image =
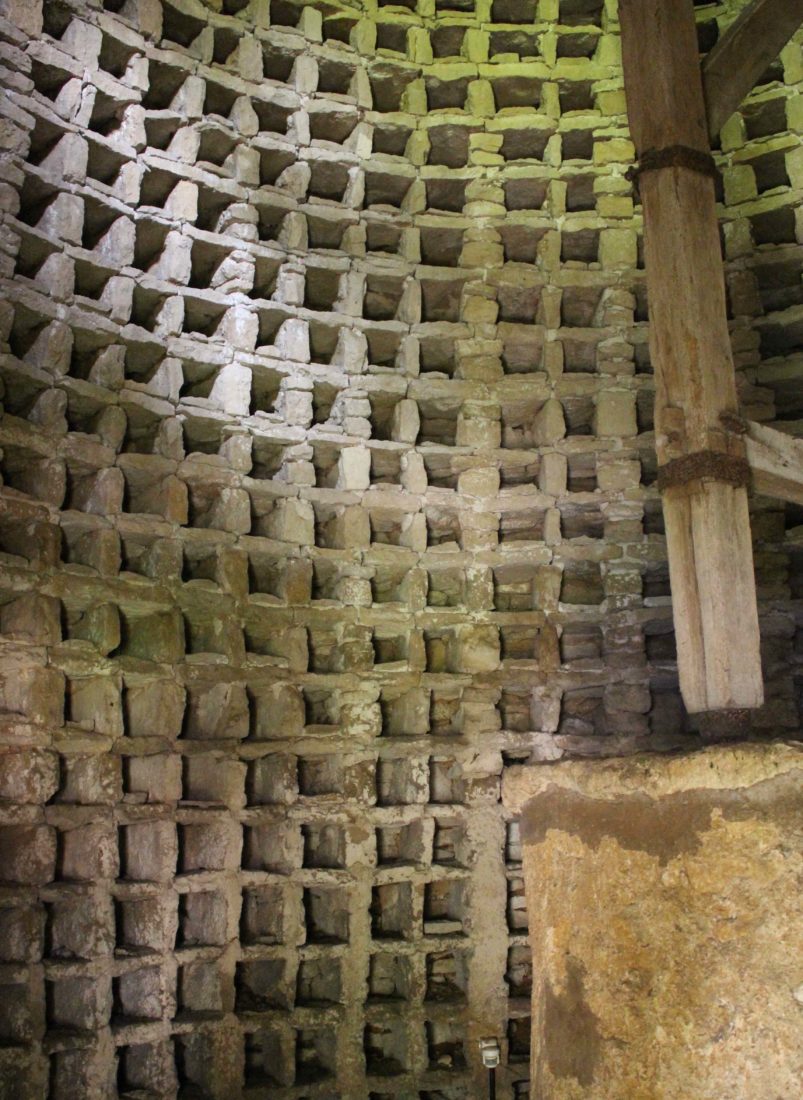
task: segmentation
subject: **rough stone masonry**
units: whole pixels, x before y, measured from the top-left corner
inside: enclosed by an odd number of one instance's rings
[[[506,764],[697,747],[701,738],[680,704],[655,463],[640,208],[625,175],[634,158],[625,118],[615,0],[409,0],[395,5],[317,0],[0,0],[0,473],[0,1097],[4,1100],[238,1100],[482,1100],[486,1085],[476,1040],[500,1039],[499,1100],[528,1098],[530,960],[517,821],[499,802]],[[735,360],[745,415],[803,432],[803,119],[801,38],[788,45],[720,135],[721,219]],[[752,503],[768,702],[746,732],[757,738],[794,735],[800,724],[803,514],[758,496]],[[709,49],[739,3],[698,3],[700,50]]]

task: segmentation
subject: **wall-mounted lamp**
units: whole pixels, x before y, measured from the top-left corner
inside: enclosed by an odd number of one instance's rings
[[[488,1069],[488,1094],[489,1100],[495,1100],[496,1094],[496,1083],[495,1072],[500,1063],[500,1048],[498,1040],[494,1037],[481,1039],[479,1042],[480,1051],[483,1065]]]

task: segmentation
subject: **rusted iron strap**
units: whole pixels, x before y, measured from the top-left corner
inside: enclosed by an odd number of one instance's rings
[[[708,743],[713,743],[737,739],[745,739],[750,732],[753,719],[756,713],[756,709],[734,708],[725,708],[720,710],[712,710],[696,713],[691,717],[697,726],[702,740]]]
[[[658,468],[658,486],[661,491],[674,487],[685,485],[693,481],[707,478],[736,486],[748,486],[750,482],[750,467],[745,459],[713,451],[706,450],[692,453],[673,460]]]
[[[631,167],[625,174],[627,179],[633,183],[634,189],[638,194],[639,178],[644,172],[657,170],[669,167],[683,167],[710,177],[716,181],[720,180],[720,173],[711,154],[695,148],[679,144],[659,149],[650,149],[643,153],[638,164]]]

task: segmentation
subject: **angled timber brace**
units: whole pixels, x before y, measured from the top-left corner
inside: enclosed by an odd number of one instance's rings
[[[763,702],[760,643],[748,505],[748,488],[799,501],[803,498],[803,444],[779,432],[740,420],[729,334],[715,197],[715,168],[709,142],[803,20],[803,0],[752,0],[700,67],[693,0],[619,0],[628,117],[639,160],[637,172],[644,217],[651,355],[656,379],[656,446],[666,531],[681,690],[689,713],[755,708]]]

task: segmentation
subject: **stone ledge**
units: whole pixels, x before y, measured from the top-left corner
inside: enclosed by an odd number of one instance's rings
[[[503,804],[507,810],[519,814],[530,800],[557,787],[602,800],[613,800],[636,794],[656,798],[691,789],[728,790],[744,788],[786,774],[799,771],[803,782],[803,742],[774,742],[712,746],[688,755],[646,754],[623,758],[566,761],[534,766],[515,766],[505,773],[502,790]]]

